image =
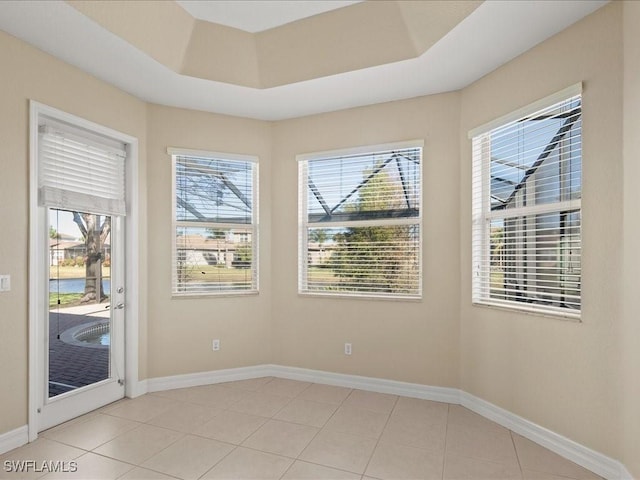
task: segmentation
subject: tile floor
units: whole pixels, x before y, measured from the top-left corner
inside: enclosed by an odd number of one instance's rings
[[[331,386],[268,377],[263,378],[153,393],[134,399],[126,399],[41,433],[38,441],[0,456],[0,478],[69,478],[81,480],[104,479],[359,479],[502,479],[541,480],[598,479],[596,475],[528,440],[460,406]],[[33,460],[41,471],[44,462],[64,461],[67,469],[76,461],[77,471],[72,473],[9,472],[17,460]]]

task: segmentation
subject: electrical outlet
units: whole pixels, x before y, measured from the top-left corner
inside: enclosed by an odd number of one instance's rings
[[[220,340],[218,339],[214,339],[212,342],[212,350],[215,351],[219,351],[220,349]]]
[[[344,354],[347,355],[351,355],[352,353],[352,344],[350,343],[345,343],[344,346]]]

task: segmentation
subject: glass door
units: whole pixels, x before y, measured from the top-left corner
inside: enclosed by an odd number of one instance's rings
[[[52,208],[47,208],[48,253],[45,257],[48,264],[44,271],[48,272],[47,313],[44,319],[43,357],[44,361],[43,404],[39,425],[41,430],[70,419],[123,397],[124,393],[124,286],[122,273],[124,272],[122,218],[117,216]]]

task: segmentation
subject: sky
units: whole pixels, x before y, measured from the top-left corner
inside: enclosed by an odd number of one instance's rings
[[[76,240],[82,240],[82,235],[78,227],[73,220],[73,215],[71,211],[58,210],[51,208],[49,211],[49,224],[60,234],[64,234],[72,237]]]

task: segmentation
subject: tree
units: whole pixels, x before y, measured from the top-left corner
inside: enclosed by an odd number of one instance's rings
[[[240,243],[236,248],[233,259],[232,263],[234,267],[243,268],[250,268],[252,261],[252,247],[250,243]]]
[[[319,259],[321,263],[324,260],[323,245],[328,239],[328,234],[326,230],[327,229],[315,228],[309,232],[309,241],[313,242],[318,244],[319,250]]]
[[[85,275],[85,290],[84,295],[81,299],[81,303],[88,303],[92,302],[99,303],[107,298],[104,292],[102,282],[102,250],[106,240],[109,236],[111,228],[111,217],[94,214],[73,212],[73,220],[79,228],[85,242],[86,250]]]
[[[57,231],[53,226],[50,226],[49,231],[49,238],[52,239],[60,239],[60,235]]]
[[[327,231],[325,229],[321,229],[315,228],[309,232],[309,240],[313,242],[318,243],[320,247],[325,243],[328,237]]]
[[[347,228],[344,232],[335,234],[334,239],[337,245],[330,262],[336,275],[343,280],[343,285],[346,289],[394,293],[402,293],[415,289],[414,270],[417,266],[417,257],[411,247],[412,227],[403,225],[395,226],[368,226]],[[389,173],[381,169],[377,174],[371,177],[371,172],[365,171],[363,178],[369,180],[359,189],[359,198],[351,208],[356,212],[381,212],[403,208],[402,188],[398,183],[390,181]]]

